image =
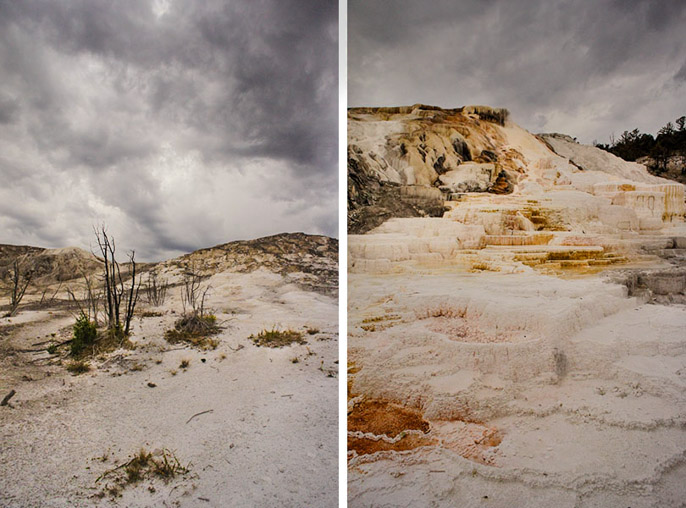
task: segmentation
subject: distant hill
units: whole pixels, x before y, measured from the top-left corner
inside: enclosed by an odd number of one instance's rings
[[[16,259],[20,262],[20,269],[24,272],[31,272],[34,284],[47,285],[57,282],[62,282],[82,277],[83,274],[90,274],[100,269],[103,262],[91,253],[76,247],[70,247],[55,249],[49,249],[27,246],[17,246],[2,244],[0,248],[0,280],[7,279]]]
[[[206,248],[169,260],[158,263],[140,263],[139,273],[157,267],[174,266],[182,268],[192,268],[205,276],[224,271],[249,272],[262,268],[282,275],[301,274],[293,280],[304,287],[326,293],[335,293],[338,285],[338,240],[329,237],[299,233],[284,233],[257,239],[237,241]],[[22,271],[31,271],[33,276],[32,286],[44,286],[81,278],[85,274],[97,273],[102,269],[103,261],[91,253],[76,247],[49,249],[37,247],[0,244],[0,281],[7,282],[14,261],[19,260]],[[122,259],[122,270],[125,275],[125,267]]]
[[[164,263],[187,267],[191,266],[200,273],[209,274],[225,271],[242,272],[249,272],[262,268],[286,276],[297,273],[303,275],[293,281],[311,290],[316,290],[327,293],[336,293],[338,285],[338,240],[330,237],[300,233],[282,233],[257,239],[236,241],[195,251]]]

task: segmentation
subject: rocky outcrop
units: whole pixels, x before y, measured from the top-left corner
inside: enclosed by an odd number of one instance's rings
[[[33,283],[40,285],[48,285],[80,278],[99,270],[102,266],[102,261],[91,253],[76,247],[71,247],[55,249],[47,249],[36,247],[22,247],[3,244],[0,248],[0,280],[7,278],[15,260],[19,260],[21,272],[31,272]]]
[[[420,217],[424,216],[439,217],[444,213],[443,195],[439,189],[427,186],[405,185],[379,178],[379,174],[373,171],[359,148],[353,145],[348,148],[348,231],[355,234],[364,233],[380,225],[389,218],[398,217]]]
[[[506,111],[479,106],[443,110],[435,107],[416,105],[396,108],[356,108],[349,110],[348,208],[349,232],[375,238],[352,237],[350,267],[354,271],[376,270],[387,271],[412,262],[456,262],[469,266],[463,251],[481,250],[482,254],[467,254],[473,266],[488,266],[505,262],[510,270],[514,267],[492,247],[519,247],[509,261],[560,266],[588,266],[588,260],[574,258],[580,253],[572,249],[563,255],[556,251],[560,245],[588,247],[596,253],[591,265],[615,263],[624,259],[628,235],[640,235],[632,240],[634,253],[641,250],[642,235],[660,234],[684,222],[684,186],[652,175],[640,164],[627,162],[596,147],[581,145],[569,136],[558,134],[533,135],[510,121]],[[492,241],[469,247],[460,247],[463,232],[458,233],[442,222],[480,228]],[[432,216],[437,222],[425,221],[423,225],[451,247],[446,248],[418,233],[412,218]],[[392,218],[396,230],[392,236],[381,225]],[[539,233],[550,233],[547,242],[550,248],[541,246]],[[530,245],[538,245],[534,252],[519,252]],[[411,246],[407,252],[398,246],[403,243]],[[387,247],[388,257],[380,255]]]
[[[189,268],[199,273],[205,275],[228,271],[248,273],[262,268],[282,275],[303,288],[333,295],[337,294],[338,284],[338,240],[330,237],[300,233],[284,233],[251,240],[236,241],[196,251],[161,264]]]
[[[429,194],[413,187],[440,189],[445,198],[454,193],[477,192],[511,193],[518,178],[516,174],[524,165],[515,152],[502,148],[504,139],[497,129],[504,126],[509,113],[505,110],[479,106],[451,109],[444,109],[423,105],[392,108],[354,108],[349,110],[348,178],[348,225],[350,233],[362,233],[370,230],[392,217],[442,216],[443,208],[437,193]]]

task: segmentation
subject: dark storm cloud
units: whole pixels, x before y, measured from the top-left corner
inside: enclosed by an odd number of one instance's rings
[[[393,105],[423,103],[450,106],[479,103],[506,107],[512,111],[515,121],[534,131],[554,130],[569,133],[588,143],[593,139],[606,140],[612,134],[636,127],[652,133],[667,122],[684,113],[683,56],[686,52],[683,28],[686,24],[686,3],[667,0],[559,0],[545,1],[515,0],[410,2],[405,0],[349,0],[348,92],[350,105]]]
[[[86,240],[73,233],[72,212],[83,222],[96,218],[113,222],[121,234],[137,235],[130,247],[144,244],[147,257],[242,238],[278,232],[277,228],[335,235],[337,134],[337,2],[288,0],[214,1],[121,0],[21,1],[0,0],[0,150],[0,178],[9,183],[0,199],[19,200],[8,207],[30,206],[30,215],[39,222],[56,216],[64,220],[49,228],[82,244]],[[0,215],[1,242],[40,241],[48,235],[37,231],[36,222],[14,220],[11,231]],[[279,193],[286,185],[295,188],[319,186],[302,208],[288,212]],[[65,178],[74,184],[67,190],[84,201],[78,207],[67,206],[68,196],[49,196],[41,209],[36,196],[64,185]],[[32,180],[42,179],[42,184],[12,192],[17,172],[30,174]],[[260,211],[245,218],[236,202]]]

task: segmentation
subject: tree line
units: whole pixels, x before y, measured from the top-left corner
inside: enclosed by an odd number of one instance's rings
[[[659,130],[656,136],[641,132],[637,129],[626,131],[617,139],[612,136],[609,144],[594,143],[594,145],[628,161],[635,161],[644,157],[649,157],[648,166],[653,173],[660,174],[666,172],[669,161],[676,157],[681,157],[681,174],[686,174],[686,133],[686,116],[681,116],[673,122],[669,122]]]

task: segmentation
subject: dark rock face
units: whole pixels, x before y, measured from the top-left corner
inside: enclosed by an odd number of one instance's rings
[[[456,138],[452,140],[452,145],[455,153],[461,157],[463,161],[471,161],[472,159],[470,151],[466,141],[462,138]]]
[[[445,156],[441,155],[436,161],[433,166],[436,171],[439,175],[444,173],[447,170],[444,166],[445,160]]]
[[[508,172],[504,170],[501,170],[498,175],[495,181],[488,190],[489,193],[498,194],[511,194],[514,190],[514,186],[515,180],[513,176]]]
[[[444,205],[442,195],[438,189],[422,188],[423,192],[410,186],[403,186],[389,182],[381,182],[372,173],[361,155],[361,151],[352,144],[348,149],[348,233],[353,234],[362,234],[380,225],[388,219],[396,217],[420,217],[424,216],[439,217],[444,214]]]
[[[494,151],[486,150],[482,150],[480,157],[486,162],[496,162],[497,160],[497,156]]]

